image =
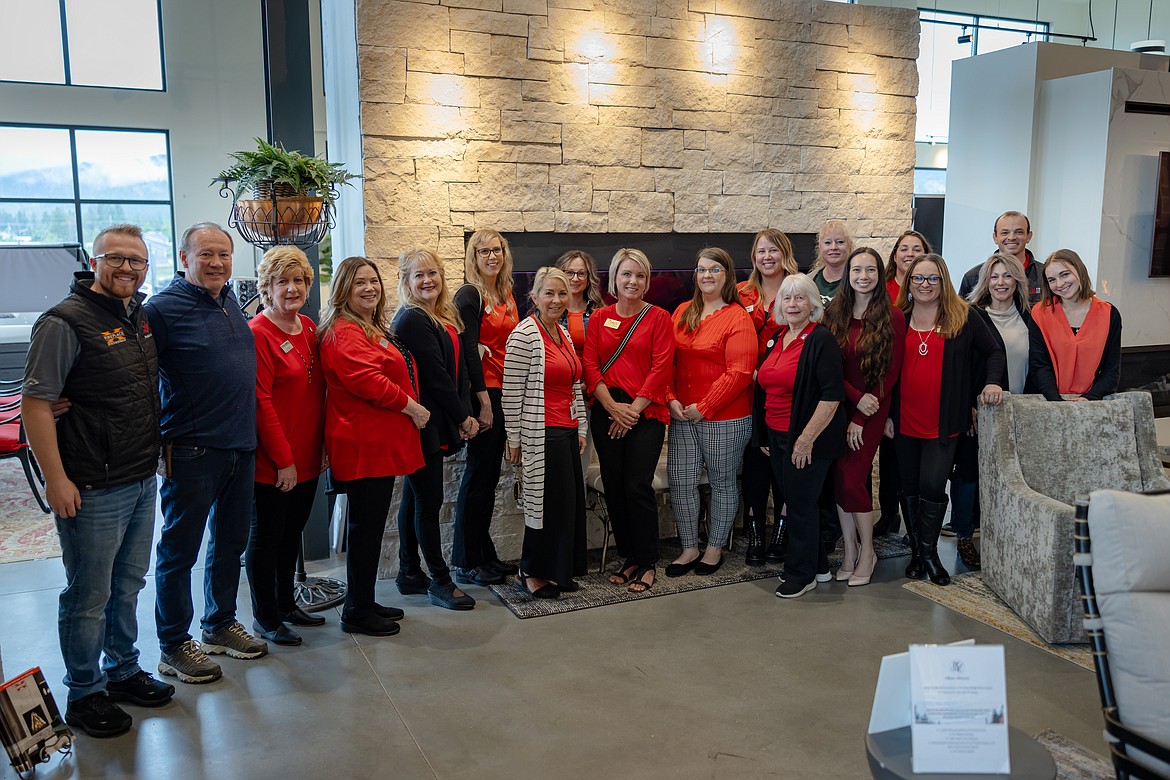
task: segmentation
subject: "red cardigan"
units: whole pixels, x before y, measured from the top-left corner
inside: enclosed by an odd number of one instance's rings
[[[413,473],[424,465],[419,431],[403,411],[409,399],[419,397],[411,383],[404,357],[388,339],[380,339],[378,343],[371,343],[358,325],[339,318],[331,332],[321,342],[321,358],[327,383],[325,444],[334,476],[343,481],[372,477],[399,476]]]
[[[298,314],[303,333],[293,336],[286,334],[266,316],[259,315],[248,322],[255,340],[257,371],[256,380],[258,447],[256,453],[255,482],[274,485],[278,469],[296,465],[298,482],[309,480],[321,474],[326,381],[322,373],[315,325],[309,318]]]

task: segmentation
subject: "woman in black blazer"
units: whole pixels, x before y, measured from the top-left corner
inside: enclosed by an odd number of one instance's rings
[[[433,251],[418,247],[404,251],[399,258],[399,309],[393,321],[394,330],[414,358],[417,367],[421,403],[432,415],[420,435],[426,465],[405,478],[398,521],[400,542],[397,586],[402,594],[428,593],[432,604],[454,610],[472,610],[476,601],[456,587],[442,552],[438,517],[443,503],[443,459],[461,450],[464,441],[475,435],[479,427],[471,409],[469,376],[459,337],[462,324],[445,281],[442,261]],[[430,573],[429,579],[420,569],[419,546]]]

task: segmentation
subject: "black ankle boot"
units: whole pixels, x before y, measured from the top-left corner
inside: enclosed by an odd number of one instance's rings
[[[919,498],[915,496],[905,497],[905,502],[903,506],[911,555],[911,559],[905,570],[905,577],[912,579],[922,579],[925,575],[925,568],[922,558],[919,543],[919,527],[918,522],[919,508]]]
[[[941,586],[950,585],[950,576],[938,557],[937,544],[947,506],[945,497],[940,503],[921,499],[919,503],[918,528],[918,545],[926,573],[932,583]]]
[[[745,555],[745,563],[754,566],[764,565],[766,561],[764,546],[765,524],[765,518],[750,517],[745,520],[745,529],[747,541],[747,549]]]
[[[785,559],[787,542],[787,537],[785,527],[786,522],[784,518],[778,517],[775,522],[765,558],[767,564],[776,564],[783,563]]]

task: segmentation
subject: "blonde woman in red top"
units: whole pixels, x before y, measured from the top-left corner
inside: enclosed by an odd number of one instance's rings
[[[636,249],[622,248],[614,255],[609,272],[609,292],[618,302],[597,310],[591,318],[585,345],[585,388],[593,400],[590,429],[596,446],[608,514],[617,546],[627,560],[610,577],[610,582],[639,594],[653,586],[659,554],[658,512],[652,484],[670,416],[665,404],[673,364],[674,344],[671,319],[666,311],[643,300],[651,280],[651,265],[645,254]]]
[[[419,431],[429,420],[430,412],[418,402],[417,378],[410,356],[389,331],[381,275],[373,262],[363,257],[346,257],[334,274],[328,309],[322,321],[321,362],[327,383],[325,443],[335,484],[348,495],[347,550],[347,594],[341,620],[342,631],[385,637],[398,633],[402,610],[377,604],[374,598],[378,561],[396,476],[411,474],[424,465]]]
[[[466,283],[455,293],[455,304],[464,327],[460,336],[471,382],[472,404],[480,432],[468,442],[466,461],[456,504],[452,552],[456,583],[488,585],[502,583],[506,574],[514,573],[517,567],[501,563],[491,538],[490,529],[505,443],[501,401],[505,348],[508,337],[520,320],[513,292],[513,262],[508,243],[496,230],[482,229],[472,234],[467,243],[464,268]]]
[[[757,356],[757,338],[751,317],[740,304],[731,258],[720,248],[705,248],[697,256],[694,299],[679,306],[673,314],[675,346],[674,383],[667,388],[667,405],[671,415],[668,464],[672,504],[683,550],[665,570],[668,577],[680,576],[694,570],[698,575],[717,572],[738,504],[736,471],[752,429],[752,378]],[[706,550],[699,554],[697,531],[699,508],[698,481],[705,465],[711,489],[711,507]]]
[[[264,310],[248,323],[255,339],[257,366],[256,386],[258,438],[254,492],[255,506],[245,558],[251,590],[255,632],[278,645],[301,645],[302,637],[284,623],[303,626],[323,625],[324,618],[307,614],[296,605],[292,583],[303,531],[314,501],[322,463],[324,427],[325,382],[321,372],[315,323],[298,312],[306,302],[314,274],[305,254],[297,247],[285,246],[269,249],[258,266],[258,286]]]
[[[749,278],[738,286],[741,303],[751,316],[757,333],[757,366],[781,328],[770,314],[781,284],[787,276],[799,273],[791,241],[783,232],[772,227],[756,233],[751,258],[753,269]],[[744,499],[744,523],[747,536],[746,564],[761,565],[767,562],[778,563],[783,561],[782,536],[783,520],[778,516],[782,505],[769,458],[749,442],[743,454],[742,480]],[[765,555],[764,544],[766,539],[767,507],[769,492],[774,498],[774,505],[777,515],[772,537],[773,541]]]

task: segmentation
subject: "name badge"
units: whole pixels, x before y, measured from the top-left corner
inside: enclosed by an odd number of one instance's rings
[[[755,304],[752,304],[745,307],[745,310],[750,313],[754,311]]]
[[[607,318],[604,324],[605,327],[613,329],[618,329],[621,325],[621,321],[610,318]]]
[[[379,341],[379,345],[386,350],[389,346],[389,341],[382,337]]]
[[[290,352],[294,348],[290,341],[286,340],[280,346],[281,351],[286,354]]]

